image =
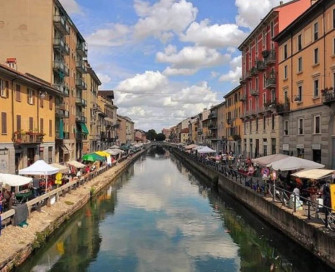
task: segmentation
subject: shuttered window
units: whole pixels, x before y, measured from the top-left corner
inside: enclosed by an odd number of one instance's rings
[[[4,80],[0,79],[0,96],[4,98],[8,98],[8,94],[9,90],[8,91],[9,86],[9,82]]]
[[[29,117],[29,131],[33,131],[33,117]]]
[[[21,115],[16,115],[16,123],[18,133],[20,130],[21,132]]]
[[[52,124],[53,124],[51,119],[50,121],[49,119],[49,137],[52,137]]]
[[[53,96],[49,96],[49,109],[52,110],[53,108]]]
[[[16,90],[15,88],[16,97],[16,101],[20,102],[21,100],[21,86],[18,84],[16,84]]]
[[[43,133],[44,129],[44,121],[42,117],[40,120],[40,132]]]
[[[1,133],[3,134],[7,134],[7,114],[6,112],[2,112],[1,115]]]

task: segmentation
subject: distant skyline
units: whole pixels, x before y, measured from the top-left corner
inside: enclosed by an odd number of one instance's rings
[[[162,0],[158,1],[126,0],[59,0],[62,4],[88,43],[88,60],[102,82],[100,89],[111,89],[115,91],[115,103],[119,108],[117,113],[131,118],[135,123],[135,128],[145,130],[154,129],[159,132],[164,128],[168,128],[187,118],[223,101],[223,96],[238,85],[241,74],[241,54],[237,48],[266,14],[281,2],[277,0]]]

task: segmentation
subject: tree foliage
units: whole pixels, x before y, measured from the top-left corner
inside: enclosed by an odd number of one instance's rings
[[[155,141],[163,141],[167,138],[166,137],[163,133],[158,133],[155,139],[157,140]]]
[[[157,134],[155,130],[153,129],[151,129],[147,131],[146,134],[146,138],[151,141],[154,141],[156,138]]]

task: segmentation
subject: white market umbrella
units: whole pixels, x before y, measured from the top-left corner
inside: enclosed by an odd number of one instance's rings
[[[192,149],[197,147],[199,145],[193,144],[191,144],[184,147],[186,150]]]
[[[280,154],[274,154],[272,155],[265,156],[258,158],[252,159],[252,162],[255,163],[256,163],[262,166],[265,166],[279,160],[289,157],[288,155]]]
[[[113,149],[119,149],[121,147],[117,145],[114,145],[110,148]]]
[[[108,149],[104,151],[112,155],[113,156],[115,156],[119,154],[125,153],[123,150],[119,149]]]
[[[19,170],[19,174],[22,175],[42,175],[46,176],[45,186],[46,188],[45,189],[47,190],[47,186],[48,180],[47,176],[55,174],[59,172],[61,170],[48,164],[43,160],[37,160],[37,161],[33,163],[33,164],[26,168]]]
[[[0,183],[11,186],[15,187],[16,186],[20,186],[25,185],[31,182],[32,182],[33,179],[30,177],[24,177],[19,175],[5,174],[0,173]]]
[[[199,151],[197,152],[201,154],[208,153],[216,153],[216,150],[214,150],[206,146],[207,147],[204,147],[200,149],[196,150]]]
[[[267,166],[272,168],[275,170],[287,171],[291,170],[306,169],[317,169],[326,167],[322,164],[316,163],[316,162],[300,158],[291,156],[288,157],[277,161],[276,161],[267,165]]]
[[[324,169],[310,169],[306,170],[303,170],[292,174],[292,176],[294,176],[300,178],[314,179],[317,180],[332,175],[334,172],[334,170]]]

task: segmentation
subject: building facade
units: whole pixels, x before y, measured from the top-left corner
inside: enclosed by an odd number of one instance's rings
[[[241,99],[243,102],[242,112],[243,128],[244,133],[243,138],[242,150],[245,156],[251,157],[255,157],[272,154],[279,153],[279,126],[280,118],[276,110],[275,104],[278,98],[278,64],[277,60],[278,54],[278,46],[272,39],[308,8],[311,4],[311,0],[296,0],[277,6],[270,11],[261,22],[243,42],[238,48],[242,53],[242,77],[240,81],[243,90]]]
[[[56,132],[55,123],[56,109],[55,104],[56,98],[61,95],[59,91],[46,82],[30,75],[20,73],[4,65],[0,65],[0,110],[1,114],[0,125],[1,130],[0,137],[0,172],[13,174],[18,172],[18,170],[26,167],[32,164],[36,159],[42,159],[49,163],[55,162],[55,137]]]
[[[279,107],[282,115],[280,145],[281,152],[315,161],[324,164],[330,168],[335,168],[335,127],[334,123],[335,97],[334,93],[335,81],[335,1],[327,1],[319,0],[278,35],[275,39],[279,45]]]

